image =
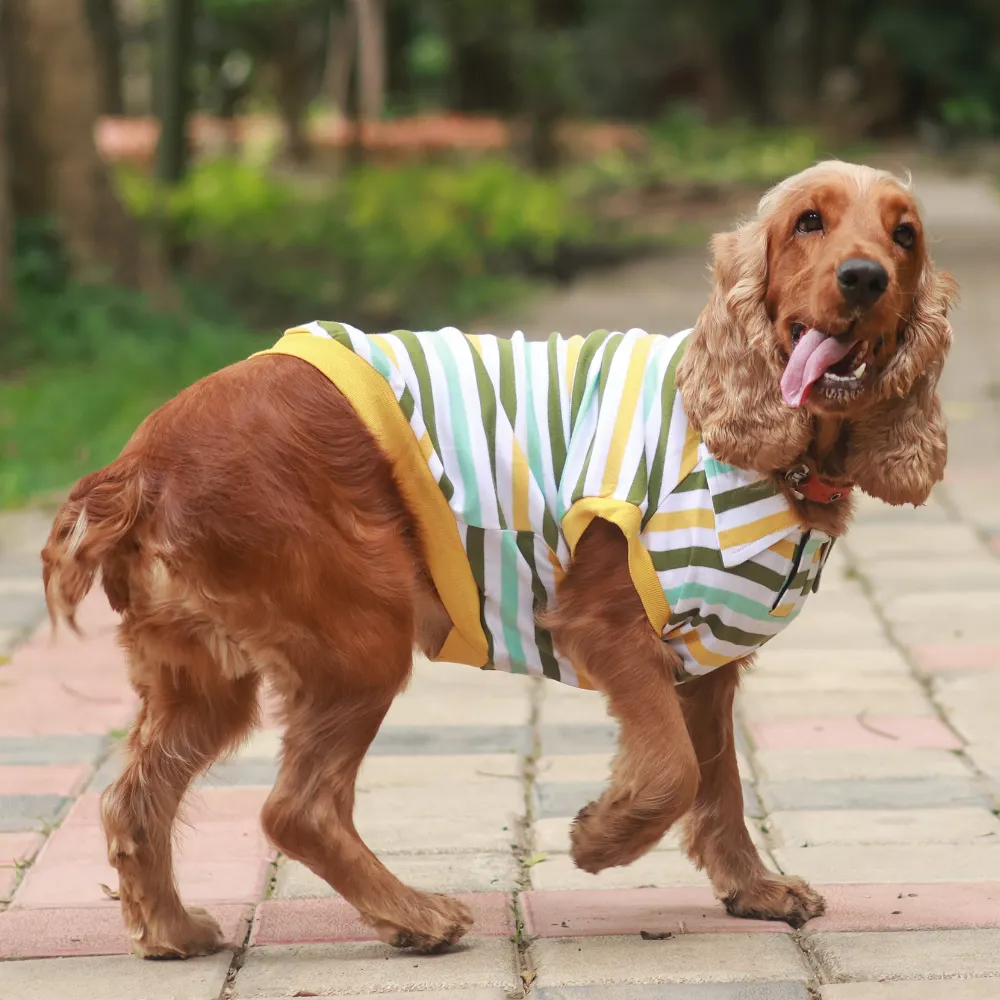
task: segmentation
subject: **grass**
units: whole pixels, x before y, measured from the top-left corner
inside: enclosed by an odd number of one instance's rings
[[[27,302],[18,318],[23,331],[37,330],[50,341],[38,351],[47,357],[6,360],[7,374],[0,381],[0,508],[21,506],[36,496],[65,488],[82,475],[111,461],[144,417],[184,387],[209,372],[244,357],[276,338],[249,334],[243,329],[184,314],[158,314],[136,298],[111,289],[73,289],[66,294],[67,302]],[[61,305],[76,310],[68,329],[52,332],[50,326]]]

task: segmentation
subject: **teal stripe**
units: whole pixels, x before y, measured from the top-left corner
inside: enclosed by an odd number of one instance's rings
[[[436,355],[444,372],[451,412],[450,426],[454,440],[455,452],[465,489],[465,501],[461,513],[465,523],[476,526],[482,526],[481,500],[478,480],[470,437],[468,415],[473,409],[464,398],[461,375],[449,344],[444,343]]]
[[[762,621],[770,621],[770,607],[744,595],[710,585],[693,582],[688,582],[678,587],[667,590],[668,603],[672,607],[684,600],[698,599],[705,605],[722,605],[746,617]]]
[[[501,594],[500,615],[503,628],[504,641],[510,657],[512,673],[524,674],[529,672],[518,626],[519,622],[519,602],[518,565],[520,558],[515,531],[507,531],[501,535]]]
[[[523,349],[527,418],[525,422],[527,430],[527,459],[532,479],[543,496],[545,479],[541,438],[539,434],[539,421],[535,408],[534,388],[532,377],[532,363],[536,352],[542,350],[541,345],[526,344]],[[542,531],[543,537],[550,548],[554,551],[558,548],[558,527],[550,509],[546,504],[543,508],[543,520]]]
[[[696,609],[672,616],[669,622],[670,630],[686,622],[692,629],[705,624],[715,638],[733,645],[752,649],[761,645],[784,627],[785,619],[770,619],[775,631],[768,633],[753,633],[725,623],[715,614],[702,615]]]

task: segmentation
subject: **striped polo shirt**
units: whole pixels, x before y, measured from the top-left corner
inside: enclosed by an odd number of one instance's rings
[[[347,324],[315,323],[289,330],[270,352],[297,356],[323,372],[347,398],[393,465],[396,479],[414,519],[431,576],[454,626],[437,659],[551,678],[590,688],[584,665],[571,663],[555,649],[551,635],[537,624],[536,611],[556,602],[556,587],[570,563],[575,546],[593,517],[618,524],[627,540],[630,572],[652,627],[677,652],[683,665],[677,679],[701,674],[753,652],[792,620],[815,585],[833,540],[801,528],[790,506],[769,479],[716,461],[689,423],[674,379],[690,330],[667,338],[637,330],[528,342],[520,332],[509,339],[462,334],[458,329],[367,335]]]

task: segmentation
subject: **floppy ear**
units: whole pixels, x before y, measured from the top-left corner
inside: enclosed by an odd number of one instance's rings
[[[953,335],[946,315],[957,294],[957,285],[949,275],[935,270],[929,260],[925,263],[901,345],[888,365],[881,382],[882,401],[853,426],[846,471],[863,491],[892,505],[924,504],[934,484],[942,480],[947,456],[947,432],[937,386]]]
[[[804,410],[786,406],[779,389],[784,363],[765,304],[768,279],[768,233],[765,225],[754,222],[713,238],[714,287],[710,300],[700,315],[678,371],[678,383],[688,417],[714,456],[727,464],[768,473],[791,465],[807,448],[811,431],[809,414]]]

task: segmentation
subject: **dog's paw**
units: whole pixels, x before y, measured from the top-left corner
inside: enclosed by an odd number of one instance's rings
[[[474,921],[471,912],[463,903],[444,895],[426,895],[426,902],[417,915],[403,924],[362,914],[362,918],[372,925],[381,940],[396,948],[413,950],[422,953],[433,953],[442,951],[457,944],[472,926]]]
[[[143,958],[160,960],[173,959],[184,959],[213,954],[223,948],[225,943],[222,931],[216,920],[206,911],[199,907],[183,911],[183,920],[160,922],[140,928],[132,933],[132,946],[135,953]]]
[[[735,890],[722,899],[727,911],[733,916],[754,919],[782,921],[797,929],[801,927],[809,920],[822,915],[825,911],[825,902],[822,896],[816,892],[802,879],[797,877],[774,875],[758,882],[748,889]]]

